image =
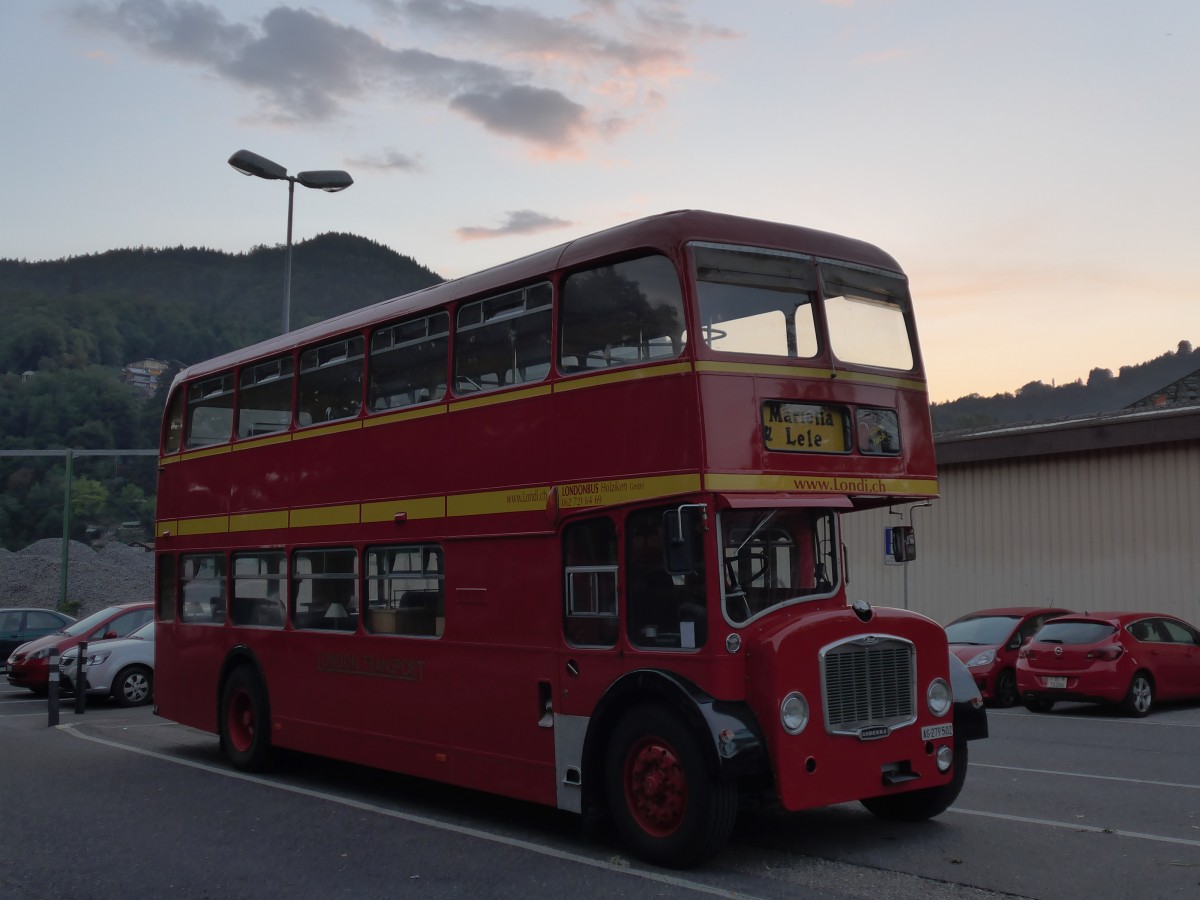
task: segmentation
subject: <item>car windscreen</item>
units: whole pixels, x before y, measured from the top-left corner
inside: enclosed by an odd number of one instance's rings
[[[87,633],[95,627],[105,621],[113,615],[115,609],[107,608],[91,615],[65,628],[64,633],[68,635],[76,637]]]
[[[1038,642],[1078,645],[1095,643],[1107,638],[1117,631],[1111,623],[1090,621],[1069,621],[1048,622],[1033,639]]]
[[[956,644],[997,645],[1007,640],[1017,622],[1017,616],[981,616],[956,621],[945,628],[949,643]]]

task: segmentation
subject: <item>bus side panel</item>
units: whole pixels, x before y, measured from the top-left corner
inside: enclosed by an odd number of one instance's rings
[[[227,651],[229,636],[226,627],[214,625],[183,624],[178,622],[160,622],[156,628],[155,648],[154,695],[156,711],[164,718],[210,733],[218,733],[218,706],[217,685],[221,666]]]
[[[694,378],[689,374],[658,375],[641,380],[631,379],[555,393],[552,442],[561,449],[556,481],[567,482],[622,478],[632,475],[699,471],[702,465],[700,427]],[[639,499],[630,496],[612,498],[616,502]],[[655,368],[638,370],[641,375],[653,375]]]
[[[270,687],[274,739],[278,745],[552,805],[555,801],[553,730],[539,725],[553,677],[554,655],[549,648],[558,630],[556,573],[544,563],[552,538],[453,542],[446,546],[447,573],[445,631],[440,638],[302,631],[287,633],[235,628],[258,653]],[[529,615],[536,606],[550,615]]]

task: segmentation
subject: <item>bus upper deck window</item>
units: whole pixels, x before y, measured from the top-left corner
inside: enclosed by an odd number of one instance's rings
[[[816,269],[812,257],[789,252],[702,243],[690,244],[695,266],[696,287],[699,304],[700,338],[707,347],[718,352],[747,353],[792,358],[813,358],[819,349],[813,306],[817,295]]]
[[[568,373],[630,365],[680,356],[684,345],[685,323],[681,288],[675,267],[666,257],[655,255],[576,272],[565,280],[562,299],[560,368]]]
[[[832,352],[839,360],[903,371],[911,371],[915,361],[905,316],[908,303],[907,285],[902,278],[888,273],[822,262],[821,269],[824,292],[824,303]]]

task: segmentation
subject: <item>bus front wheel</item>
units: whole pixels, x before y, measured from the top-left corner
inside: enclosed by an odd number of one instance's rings
[[[736,782],[717,779],[706,766],[699,743],[681,720],[665,708],[644,706],[633,709],[616,727],[609,745],[605,769],[605,783],[609,809],[616,829],[624,844],[637,856],[652,863],[679,868],[693,867],[712,857],[725,845],[732,831],[737,812],[738,798]]]
[[[904,821],[922,821],[935,817],[950,807],[957,798],[965,782],[968,765],[968,744],[961,740],[955,743],[953,764],[954,768],[951,780],[943,786],[926,788],[898,794],[861,800],[862,805],[874,814],[882,818]]]
[[[270,742],[270,717],[267,690],[260,677],[251,667],[243,665],[234,670],[227,681],[223,692],[220,719],[220,734],[222,747],[234,766],[245,771],[265,771],[274,764],[275,755]]]

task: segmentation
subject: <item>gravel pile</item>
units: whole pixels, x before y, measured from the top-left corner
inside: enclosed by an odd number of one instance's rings
[[[75,617],[80,618],[113,604],[153,599],[154,555],[142,549],[113,542],[98,550],[78,542],[71,542],[68,549],[68,574],[66,598],[80,605]],[[0,608],[23,607],[55,608],[59,601],[61,561],[61,539],[43,539],[15,553],[0,547]]]

